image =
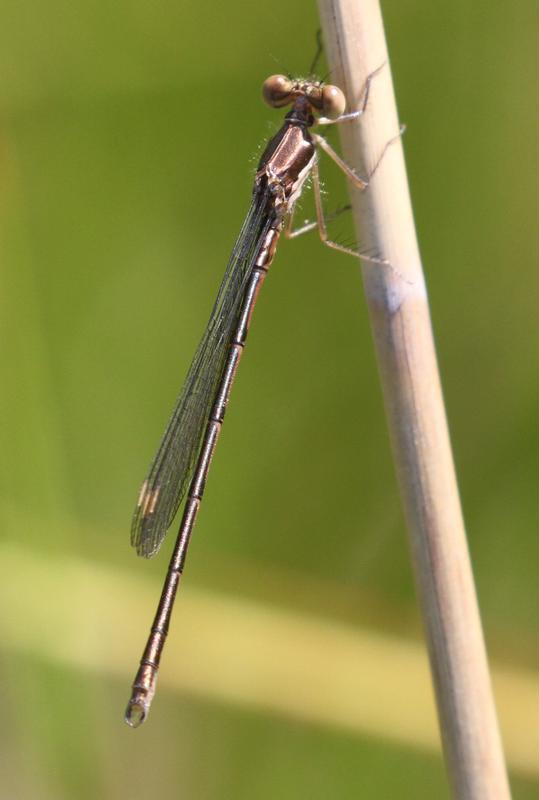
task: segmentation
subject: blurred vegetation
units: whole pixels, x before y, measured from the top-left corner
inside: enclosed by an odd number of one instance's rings
[[[156,597],[167,554],[147,564],[134,558],[128,539],[131,507],[209,313],[228,255],[247,207],[257,152],[281,117],[262,105],[259,85],[273,71],[305,72],[312,59],[317,17],[313,4],[213,4],[210,9],[181,2],[61,2],[29,6],[7,0],[0,15],[0,194],[2,442],[0,511],[5,543],[23,546],[53,563],[66,555],[140,578],[154,578]],[[408,124],[405,146],[468,532],[489,649],[495,661],[539,675],[537,621],[539,394],[537,315],[537,119],[532,119],[538,14],[535,0],[484,8],[459,0],[449,6],[387,0],[383,5],[401,119]],[[419,641],[421,632],[357,264],[323,247],[314,235],[282,244],[261,298],[190,553],[189,584]],[[356,735],[168,690],[142,731],[128,731],[121,719],[130,680],[64,667],[55,659],[8,647],[2,652],[4,785],[5,798],[198,798],[447,797],[442,759],[422,751]],[[514,798],[539,797],[537,775],[513,777]],[[337,208],[347,192],[339,176],[329,176],[328,204]],[[134,669],[140,653],[125,654]],[[25,572],[20,573],[20,592],[27,591]]]

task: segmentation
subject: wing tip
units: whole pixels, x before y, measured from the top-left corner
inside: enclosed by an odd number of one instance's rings
[[[158,552],[163,537],[159,536],[155,528],[157,520],[155,513],[156,506],[161,492],[161,486],[151,488],[147,479],[142,485],[133,517],[131,529],[131,543],[139,556],[150,558]]]

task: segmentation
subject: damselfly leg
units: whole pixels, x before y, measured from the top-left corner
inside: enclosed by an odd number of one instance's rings
[[[284,230],[286,239],[294,239],[319,227],[318,220],[312,221],[305,221],[301,227],[295,229],[293,228],[294,220],[297,209],[293,208],[289,213],[286,225]],[[329,214],[325,214],[325,218],[326,222],[330,222],[336,219],[352,208],[351,204],[347,204],[338,208],[333,212]]]
[[[318,158],[316,158],[311,169],[312,185],[317,220],[306,223],[298,229],[293,229],[294,206],[290,211],[287,225],[285,229],[285,236],[290,239],[311,231],[317,228],[322,242],[331,248],[336,250],[372,263],[391,266],[388,260],[369,255],[329,239],[327,231],[327,223],[335,214],[328,217],[324,212],[318,164]],[[402,125],[398,134],[390,139],[384,147],[374,166],[366,178],[362,178],[346,163],[323,137],[313,133],[312,138],[315,144],[325,152],[337,165],[346,176],[359,191],[365,191],[369,185],[390,146],[400,138],[405,129]],[[347,210],[351,207],[346,205],[341,211]]]
[[[319,235],[323,243],[333,249],[376,264],[391,266],[388,260],[369,255],[331,240],[328,237],[327,228],[322,199],[318,163],[316,159],[312,169],[312,182]],[[374,166],[366,178],[360,177],[336,152],[323,137],[313,133],[313,140],[337,165],[359,191],[365,191],[369,186],[389,147],[398,140],[404,131],[403,125],[398,134],[389,140],[384,147]]]
[[[366,79],[361,101],[358,108],[355,111],[344,113],[335,119],[324,118],[324,117],[318,119],[315,124],[327,126],[336,124],[340,124],[347,121],[356,120],[364,114],[367,108],[369,99],[371,84],[376,75],[378,75],[387,62],[383,62],[380,66],[371,72]]]

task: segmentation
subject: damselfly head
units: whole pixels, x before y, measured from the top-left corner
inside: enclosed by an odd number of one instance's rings
[[[264,82],[262,92],[264,101],[273,108],[280,108],[292,104],[298,97],[305,97],[315,113],[322,117],[334,120],[338,118],[344,113],[346,104],[344,94],[338,87],[320,82],[303,79],[292,79],[284,75],[272,75]]]

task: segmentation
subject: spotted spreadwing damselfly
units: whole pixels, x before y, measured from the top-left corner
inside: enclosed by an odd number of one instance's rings
[[[232,252],[205,332],[192,361],[182,390],[146,479],[142,486],[132,522],[131,541],[139,555],[150,558],[158,551],[185,496],[185,503],[181,523],[151,631],[133,685],[125,716],[126,722],[133,727],[140,725],[147,716],[155,691],[159,665],[191,535],[200,506],[211,461],[223,422],[234,378],[243,352],[252,315],[259,291],[271,266],[281,232],[289,239],[317,228],[322,241],[330,247],[376,263],[390,265],[383,259],[365,255],[329,239],[322,203],[318,165],[318,151],[324,151],[340,168],[358,190],[366,189],[393,138],[386,144],[369,176],[361,177],[345,163],[325,139],[312,130],[316,127],[356,120],[366,111],[372,80],[381,67],[367,77],[361,102],[357,110],[345,114],[345,96],[339,88],[314,79],[295,79],[282,75],[272,75],[263,83],[263,99],[273,108],[291,107],[281,128],[266,146],[257,168],[250,207]],[[312,180],[316,219],[293,230],[293,218],[296,204],[308,177]]]

